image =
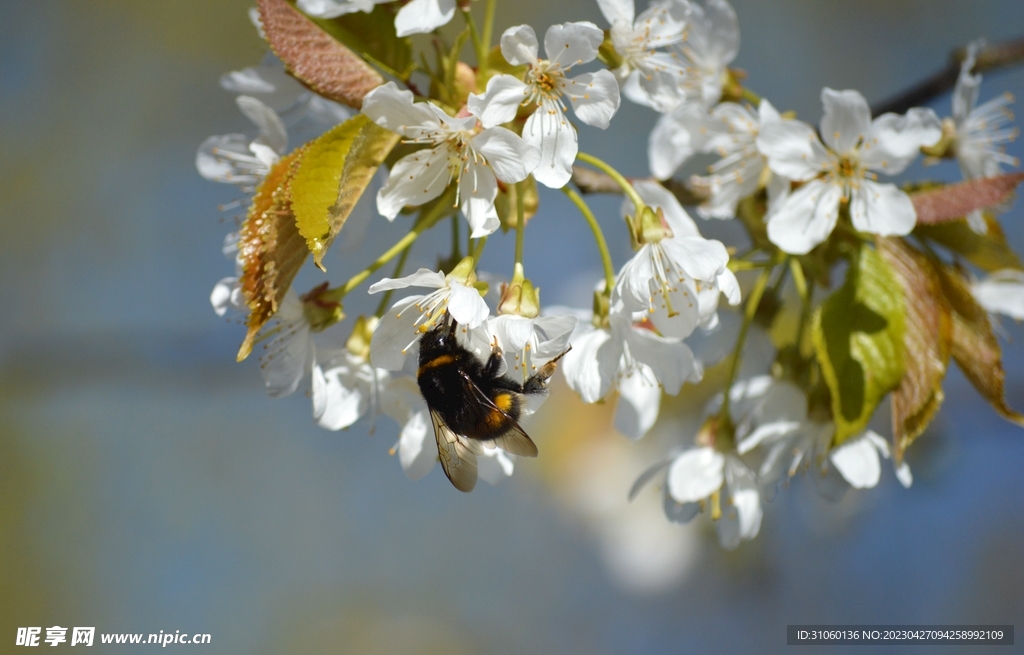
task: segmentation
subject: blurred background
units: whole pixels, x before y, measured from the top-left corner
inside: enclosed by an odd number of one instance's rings
[[[1001,421],[954,370],[937,426],[909,452],[915,485],[904,491],[886,466],[880,486],[829,505],[800,477],[767,506],[760,536],[732,552],[722,551],[706,516],[684,527],[666,522],[654,488],[627,505],[626,493],[636,476],[673,446],[688,441],[711,387],[686,387],[653,434],[637,445],[610,431],[611,406],[583,407],[560,382],[531,429],[542,457],[519,463],[514,477],[495,489],[483,483],[471,496],[455,492],[438,468],[414,484],[387,452],[397,438],[396,424],[382,417],[371,436],[365,422],[339,434],[318,429],[302,392],[278,401],[265,397],[256,359],[234,363],[243,328],[215,316],[207,300],[214,282],[234,272],[220,245],[235,222],[217,207],[240,197],[233,188],[204,181],[194,170],[195,149],[209,135],[253,130],[218,82],[223,73],[258,64],[266,51],[245,14],[251,0],[3,0],[0,4],[0,518],[0,652],[12,652],[17,626],[95,626],[98,632],[210,632],[211,646],[170,646],[219,653],[688,653],[783,652],[789,623],[1024,623],[1024,432]],[[1024,9],[1019,0],[734,0],[743,44],[734,65],[749,72],[749,86],[813,124],[819,120],[821,87],[856,88],[878,102],[945,65],[951,49],[983,36],[992,42],[1024,35]],[[583,223],[559,193],[543,193],[541,212],[526,232],[526,268],[549,302],[589,307],[589,291],[601,270]],[[646,175],[646,143],[654,112],[625,103],[607,133],[581,128],[581,148],[612,162],[627,175]],[[604,21],[592,1],[502,1],[495,32],[527,20],[538,30],[568,20]],[[402,233],[402,217],[393,226],[376,221],[362,247],[338,248],[326,260],[331,282],[347,279]],[[1024,330],[1005,321],[1009,402],[1024,408]],[[621,264],[630,253],[615,197],[593,200]],[[981,101],[1007,91],[1024,98],[1024,67],[986,75]],[[512,238],[493,238],[483,266],[508,276],[512,261]],[[439,233],[416,245],[409,268],[432,265],[447,236]],[[1015,249],[1024,250],[1023,211],[1017,206],[1001,219]],[[952,180],[960,175],[950,163],[907,175]],[[351,316],[376,304],[355,299],[345,307]],[[949,114],[949,94],[931,103],[940,116]],[[297,283],[302,291],[323,278],[312,271]],[[100,646],[95,652],[134,652],[131,646]],[[711,235],[728,235],[728,226],[710,226]]]

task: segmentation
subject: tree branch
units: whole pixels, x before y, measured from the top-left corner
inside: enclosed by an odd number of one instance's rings
[[[961,47],[952,52],[947,66],[914,86],[872,107],[872,115],[876,116],[890,112],[903,114],[912,107],[921,106],[955,86],[960,70],[961,64],[966,56],[966,48]],[[972,73],[982,73],[1019,64],[1024,61],[1024,38],[984,46],[979,52]]]

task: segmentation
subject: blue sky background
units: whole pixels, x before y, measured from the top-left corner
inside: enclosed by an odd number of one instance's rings
[[[387,452],[397,438],[394,423],[381,418],[372,437],[363,424],[338,434],[312,424],[308,399],[300,393],[277,402],[264,396],[256,361],[233,362],[243,330],[214,316],[207,299],[214,282],[233,271],[219,249],[233,223],[216,209],[237,194],[197,176],[194,151],[206,136],[251,129],[217,81],[222,73],[258,63],[265,50],[245,16],[247,1],[8,0],[0,4],[0,456],[0,652],[12,651],[16,626],[93,625],[100,632],[209,632],[211,653],[690,653],[783,652],[787,623],[1024,623],[1024,475],[1024,432],[1001,421],[954,371],[938,426],[910,454],[916,484],[904,491],[886,468],[880,486],[831,506],[816,497],[809,480],[798,479],[767,506],[760,537],[731,553],[720,550],[704,516],[685,528],[665,523],[652,491],[627,507],[623,496],[636,475],[673,444],[690,438],[686,410],[701,405],[709,390],[687,388],[647,443],[635,445],[607,431],[608,407],[582,408],[558,387],[534,430],[542,455],[497,489],[484,485],[470,496],[455,493],[439,471],[411,483]],[[820,88],[856,88],[874,102],[942,67],[951,49],[983,35],[993,42],[1024,35],[1024,8],[1018,0],[735,1],[743,42],[735,65],[748,71],[752,88],[813,124],[820,118]],[[543,193],[541,212],[526,233],[526,266],[546,301],[586,306],[600,267],[584,225],[560,193]],[[646,138],[656,115],[625,103],[608,132],[582,127],[581,146],[631,175],[646,175]],[[540,33],[551,23],[586,19],[605,25],[593,2],[502,2],[496,31],[526,20]],[[379,221],[361,249],[327,256],[331,281],[343,281],[401,234],[401,217],[393,227]],[[1007,320],[1008,401],[1024,408],[1023,331]],[[620,265],[631,252],[613,198],[594,200]],[[1006,90],[1024,98],[1024,67],[985,76],[982,101]],[[483,264],[498,273],[511,269],[512,239],[494,238]],[[431,266],[447,235],[438,233],[414,249],[412,265]],[[1015,207],[1001,219],[1017,251],[1024,249],[1021,208]],[[954,164],[910,173],[955,180]],[[932,103],[939,115],[949,114],[948,94]],[[350,316],[375,304],[348,304]]]

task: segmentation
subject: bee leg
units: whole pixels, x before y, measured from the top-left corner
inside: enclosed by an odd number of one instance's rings
[[[492,351],[485,365],[484,371],[484,375],[489,378],[498,378],[502,360],[502,350],[498,344],[496,336],[492,344]]]
[[[548,379],[554,374],[557,362],[571,349],[570,345],[566,350],[542,366],[538,372],[528,378],[523,386],[523,392],[528,394],[541,392],[545,390]]]

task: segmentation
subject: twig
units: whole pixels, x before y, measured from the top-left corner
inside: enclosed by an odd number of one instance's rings
[[[622,195],[622,188],[609,176],[601,172],[579,166],[574,166],[572,180],[582,194],[609,194]],[[689,186],[685,181],[673,179],[660,182],[663,186],[675,195],[682,205],[697,205],[707,200],[708,196],[701,191]],[[626,178],[631,182],[640,180],[657,181],[653,178]]]
[[[921,106],[955,86],[960,70],[961,64],[966,56],[966,48],[958,48],[951,54],[949,62],[945,68],[922,81],[916,85],[872,107],[872,115],[876,116],[889,112],[904,113],[912,107]],[[1024,62],[1024,38],[984,46],[978,53],[973,73],[981,73],[1007,67]]]

